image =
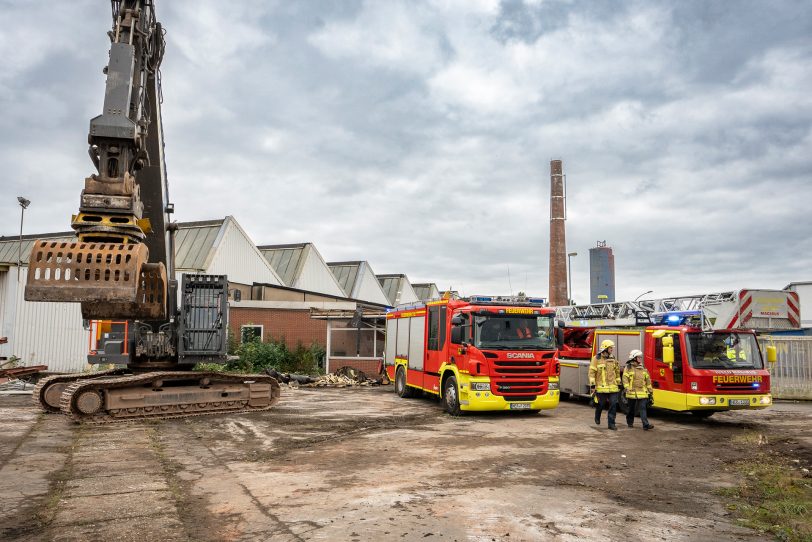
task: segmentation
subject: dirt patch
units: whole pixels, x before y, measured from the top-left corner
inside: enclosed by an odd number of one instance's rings
[[[552,540],[628,539],[679,540],[763,540],[768,534],[744,527],[729,495],[747,476],[738,466],[766,450],[800,473],[810,459],[812,405],[776,405],[769,411],[723,413],[709,420],[659,413],[652,414],[653,432],[621,425],[617,433],[595,425],[588,404],[564,401],[557,410],[540,414],[494,413],[456,418],[445,415],[437,402],[429,399],[400,400],[389,388],[356,389],[285,389],[278,407],[262,413],[81,428],[48,416],[77,441],[66,464],[31,502],[36,503],[26,517],[40,511],[60,521],[44,522],[35,539],[133,539],[124,527],[146,523],[157,537],[169,540]],[[21,420],[12,438],[1,440],[0,461],[35,473],[47,460],[49,432],[36,426],[36,413],[11,407]],[[94,499],[133,501],[127,508],[92,506]],[[33,531],[14,531],[6,539],[23,541]],[[40,454],[27,455],[35,444]]]

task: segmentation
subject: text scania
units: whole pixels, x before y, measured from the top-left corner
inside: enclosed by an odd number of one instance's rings
[[[510,352],[505,355],[509,359],[535,359],[535,358],[534,354],[530,353],[510,353]]]

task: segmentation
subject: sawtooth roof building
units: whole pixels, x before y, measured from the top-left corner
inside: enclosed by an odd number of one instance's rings
[[[88,331],[84,329],[79,303],[46,303],[28,302],[24,300],[24,290],[27,279],[28,257],[35,240],[44,239],[65,242],[76,241],[73,232],[24,235],[20,252],[20,237],[0,237],[0,335],[8,338],[7,344],[0,345],[0,357],[18,357],[23,365],[47,365],[49,371],[74,372],[85,370],[88,350]],[[256,247],[251,239],[232,216],[209,221],[179,223],[175,238],[175,262],[177,279],[183,273],[227,274],[232,294],[237,289],[243,295],[250,295],[253,282],[281,285],[282,281]],[[22,253],[22,268],[18,267],[18,255]]]
[[[293,244],[267,245],[258,247],[259,251],[275,270],[285,286],[337,296],[346,296],[346,294],[316,248],[311,242]]]
[[[327,349],[327,369],[349,364],[368,372],[375,370],[384,341],[382,321],[387,309],[399,303],[418,302],[419,298],[405,275],[375,275],[368,262],[360,260],[327,264],[312,243],[257,246],[232,215],[220,219],[179,223],[175,236],[175,266],[177,280],[184,273],[223,274],[229,279],[229,326],[236,337],[241,337],[244,327],[263,340],[282,339],[291,346],[316,342]],[[73,232],[56,233],[18,236],[0,237],[0,337],[7,337],[9,342],[0,345],[0,359],[18,357],[22,365],[48,365],[48,372],[79,372],[87,369],[88,332],[83,326],[79,303],[38,303],[24,301],[28,258],[35,240],[46,239],[66,243],[76,241]],[[355,314],[362,314],[363,328],[351,328],[346,325]],[[361,341],[355,339],[354,333],[361,334]]]
[[[432,283],[416,283],[412,285],[413,289],[418,298],[423,302],[440,299],[441,295],[436,284]]]
[[[396,306],[401,304],[414,303],[419,302],[420,299],[415,292],[407,276],[403,274],[380,274],[377,278],[391,306]]]
[[[347,297],[385,305],[390,305],[389,299],[385,295],[377,278],[368,262],[364,261],[349,261],[347,262],[331,262],[327,264]]]

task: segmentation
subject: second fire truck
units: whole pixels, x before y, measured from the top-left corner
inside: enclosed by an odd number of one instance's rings
[[[702,417],[733,409],[762,409],[771,406],[770,375],[757,338],[757,332],[798,329],[800,325],[800,309],[798,297],[794,292],[751,289],[712,294],[630,302],[558,307],[556,311],[567,327],[565,340],[561,352],[561,393],[584,396],[589,394],[588,367],[599,343],[607,338],[615,343],[615,355],[623,367],[631,350],[638,349],[644,352],[644,364],[650,373],[654,390],[653,407],[690,413]],[[767,363],[776,361],[775,347],[766,346]]]
[[[402,397],[409,397],[421,391],[440,397],[446,411],[454,416],[467,411],[554,409],[559,403],[557,349],[563,338],[563,330],[555,327],[555,310],[543,307],[544,299],[509,297],[473,296],[468,299],[446,299],[398,307],[387,314],[385,363],[388,376],[395,382],[395,391]]]

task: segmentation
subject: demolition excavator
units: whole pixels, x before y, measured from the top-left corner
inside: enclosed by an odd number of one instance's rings
[[[215,413],[269,410],[280,398],[278,382],[270,376],[191,371],[196,363],[224,363],[227,359],[228,280],[223,275],[183,274],[178,282],[174,267],[174,225],[169,218],[175,208],[169,203],[161,115],[160,67],[165,47],[165,31],[156,18],[154,0],[112,0],[112,30],[102,115],[91,119],[88,140],[90,158],[98,172],[85,179],[78,213],[71,218],[78,242],[37,241],[32,249],[25,292],[26,301],[81,303],[82,318],[102,327],[101,339],[89,356],[90,364],[112,363],[122,368],[75,375],[57,375],[40,380],[33,397],[44,410],[64,413],[81,422],[103,422],[132,419],[180,417]]]

